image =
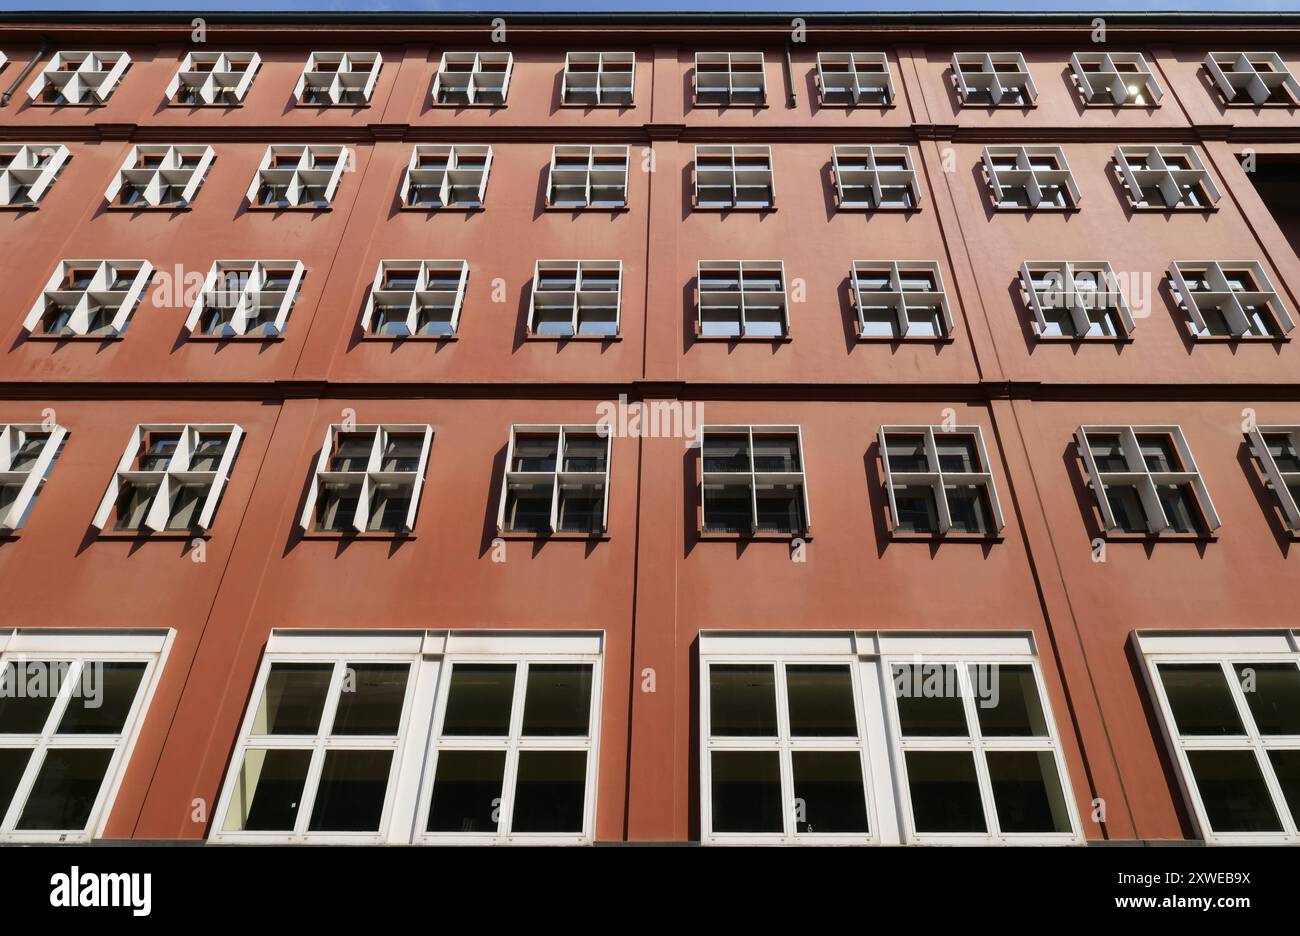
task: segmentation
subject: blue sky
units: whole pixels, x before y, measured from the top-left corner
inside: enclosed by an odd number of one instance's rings
[[[823,12],[974,11],[978,12],[1113,11],[1133,12],[1154,11],[1279,11],[1300,12],[1300,0],[1139,0],[1138,6],[1131,0],[913,0],[304,0],[143,0],[116,0],[110,3],[87,0],[0,0],[0,11],[66,10],[89,11],[298,11],[366,12],[370,11],[539,12],[643,11],[790,12],[807,15]]]

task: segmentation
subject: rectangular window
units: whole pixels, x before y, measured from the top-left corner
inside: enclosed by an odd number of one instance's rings
[[[845,145],[833,147],[833,168],[836,190],[836,205],[840,210],[857,209],[880,210],[884,209],[907,210],[918,208],[921,198],[920,186],[912,161],[909,147],[901,145],[866,146]]]
[[[500,107],[505,105],[513,64],[513,57],[511,52],[445,52],[441,58],[432,91],[433,103],[439,105]]]
[[[306,271],[300,260],[217,260],[212,267],[184,325],[192,336],[263,339],[276,337],[283,334]]]
[[[331,207],[342,175],[353,161],[352,151],[346,146],[329,145],[270,145],[246,194],[251,206],[259,208],[327,210]]]
[[[377,52],[311,52],[295,88],[295,99],[299,106],[315,106],[320,107],[339,106],[362,107],[369,105],[382,64],[382,55]]]
[[[0,536],[20,529],[26,521],[61,451],[67,436],[67,430],[59,425],[5,424],[0,426]]]
[[[54,55],[29,88],[29,99],[38,104],[96,106],[106,104],[131,64],[130,56],[125,51],[58,51]]]
[[[1245,433],[1253,454],[1258,462],[1265,480],[1276,498],[1287,528],[1295,535],[1300,536],[1300,426],[1258,426]]]
[[[528,328],[530,337],[547,338],[614,338],[619,332],[622,262],[617,260],[537,260],[532,284]]]
[[[765,65],[763,52],[699,52],[695,54],[694,75],[694,103],[698,106],[720,106],[741,105],[764,106],[766,102]]]
[[[507,466],[498,514],[498,530],[504,533],[549,535],[554,534],[574,534],[597,535],[607,531],[610,452],[610,439],[607,430],[594,426],[513,426],[507,454]]]
[[[1172,290],[1188,317],[1189,330],[1194,338],[1225,338],[1278,340],[1285,339],[1294,328],[1294,322],[1261,264],[1254,261],[1176,261],[1171,264],[1169,274]]]
[[[562,97],[563,104],[590,107],[613,106],[625,107],[632,105],[634,98],[635,52],[567,52],[565,62]]]
[[[983,537],[998,535],[1004,527],[1004,519],[980,426],[881,426],[878,440],[884,468],[891,517],[890,530],[895,534],[941,537],[960,535]]]
[[[348,426],[337,424],[329,426],[311,481],[300,524],[305,531],[351,535],[358,533],[408,534],[413,531],[433,434],[432,426],[424,425],[366,425]]]
[[[953,323],[938,263],[922,261],[854,261],[851,268],[852,299],[857,313],[857,331],[860,339],[914,340],[946,339],[952,336]]]
[[[1086,466],[1089,482],[1097,501],[1104,534],[1177,535],[1207,535],[1221,526],[1208,491],[1179,426],[1081,426],[1076,432],[1076,446]]]
[[[211,527],[238,452],[243,433],[239,425],[151,424],[136,427],[91,524],[97,528],[123,532],[204,531]]]
[[[1085,102],[1094,105],[1113,106],[1157,107],[1164,92],[1142,54],[1137,52],[1076,52],[1070,57],[1074,80]]]
[[[817,59],[817,82],[821,106],[834,107],[871,106],[890,107],[894,105],[894,90],[886,53],[870,52],[819,52]]]
[[[805,535],[811,530],[801,432],[799,426],[707,426],[702,429],[700,454],[700,530],[707,534],[774,535]]]
[[[693,206],[698,209],[769,209],[774,207],[774,178],[770,146],[697,145],[695,149],[694,184]]]
[[[1059,146],[986,146],[983,155],[985,172],[996,208],[1006,210],[1071,209],[1078,206],[1081,196],[1063,152]]]
[[[962,102],[966,106],[1013,107],[1029,108],[1035,105],[1037,92],[1023,55],[1017,52],[958,52],[953,55],[952,63],[953,79]]]
[[[601,687],[602,635],[582,632],[422,631],[371,633],[272,632],[213,820],[212,841],[248,842],[459,843],[583,844],[592,841]]]
[[[1130,337],[1136,325],[1111,265],[1106,261],[1026,261],[1022,264],[1020,280],[1022,294],[1034,317],[1032,325],[1039,339],[1053,338],[1116,340]]]
[[[1277,105],[1294,107],[1300,100],[1300,85],[1276,52],[1211,52],[1206,56],[1205,65],[1227,104],[1252,106]]]
[[[59,263],[25,319],[23,327],[31,337],[68,339],[83,338],[101,339],[118,337],[125,332],[152,276],[153,266],[146,260],[66,260]]]
[[[736,338],[781,339],[789,336],[789,323],[783,261],[747,261],[699,261],[697,269],[697,301],[698,307],[697,338]]]
[[[121,167],[106,191],[105,198],[110,206],[135,209],[152,208],[175,210],[189,207],[206,177],[215,156],[212,147],[200,145],[144,145],[132,147]]]
[[[416,144],[413,148],[411,159],[401,184],[400,194],[404,208],[431,210],[447,208],[477,209],[483,206],[493,154],[491,146],[441,145]]]
[[[186,55],[166,91],[168,102],[173,105],[196,107],[201,106],[237,106],[242,104],[261,63],[260,55],[255,52],[191,52]]]
[[[1176,209],[1207,210],[1213,208],[1220,198],[1220,193],[1192,145],[1120,145],[1115,150],[1116,171],[1127,190],[1130,204],[1133,208],[1164,210]]]
[[[0,144],[0,206],[15,208],[33,208],[38,206],[46,193],[56,180],[70,156],[69,150],[63,144]]]
[[[370,337],[404,338],[417,337],[450,338],[456,335],[469,272],[468,263],[462,260],[380,260],[361,322],[363,332]]]
[[[585,209],[613,209],[627,207],[629,147],[624,146],[555,145],[553,149],[549,173],[546,205],[550,208]]]
[[[881,632],[816,631],[798,635],[739,631],[705,631],[700,634],[701,827],[703,843],[758,844],[1076,844],[1084,841],[1032,639],[1026,633],[971,637]]]
[[[1157,705],[1166,737],[1201,836],[1211,844],[1292,843],[1300,841],[1300,745],[1300,638],[1295,631],[1258,631],[1236,634],[1220,631],[1137,631],[1133,639],[1144,660],[1148,686]]]
[[[88,842],[101,834],[163,662],[170,632],[143,630],[114,632],[83,629],[57,631],[25,628],[0,630],[0,842]]]

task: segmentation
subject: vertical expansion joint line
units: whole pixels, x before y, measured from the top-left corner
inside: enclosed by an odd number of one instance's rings
[[[785,43],[785,76],[788,95],[788,108],[794,108],[797,106],[797,99],[794,84],[791,44],[788,38]]]

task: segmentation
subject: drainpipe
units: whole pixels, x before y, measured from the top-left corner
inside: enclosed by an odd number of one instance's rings
[[[793,108],[797,106],[797,100],[794,85],[791,44],[788,38],[785,43],[785,74],[788,93],[788,107]]]
[[[15,90],[28,76],[48,51],[49,43],[48,37],[43,35],[40,48],[37,54],[24,68],[0,97],[0,106],[8,106]]]

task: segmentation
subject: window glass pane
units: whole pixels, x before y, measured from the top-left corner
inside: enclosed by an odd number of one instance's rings
[[[7,660],[0,670],[0,734],[39,734],[42,730],[70,665],[66,662],[26,660]]]
[[[901,485],[894,488],[894,501],[897,507],[895,522],[896,529],[900,532],[911,533],[932,533],[938,530],[938,517],[934,489],[927,485]]]
[[[1281,831],[1282,827],[1253,751],[1245,750],[1187,751],[1188,761],[1212,830],[1216,832],[1260,832]]]
[[[1160,485],[1156,488],[1164,513],[1172,532],[1181,533],[1197,533],[1201,531],[1200,514],[1193,496],[1190,484]]]
[[[707,434],[704,441],[703,456],[704,461],[703,468],[704,472],[747,472],[751,469],[747,435],[729,435]]]
[[[976,702],[976,708],[982,734],[987,737],[1045,736],[1049,734],[1032,668],[1028,665],[983,664],[971,666],[971,676]]]
[[[0,821],[2,821],[9,806],[15,791],[21,779],[32,751],[27,748],[0,748]]]
[[[709,666],[710,688],[710,727],[712,736],[776,737],[777,733],[777,721],[774,672],[771,665],[715,664]]]
[[[925,437],[920,435],[890,435],[887,440],[887,457],[888,469],[892,472],[926,472],[931,470],[925,444]]]
[[[556,751],[528,750],[520,752],[518,761],[512,827],[513,833],[582,833],[583,826],[587,755],[585,751]]]
[[[1144,533],[1148,531],[1146,512],[1136,487],[1131,484],[1105,484],[1105,490],[1109,506],[1118,528],[1124,533]]]
[[[711,756],[711,800],[713,833],[782,833],[784,829],[782,814],[779,753],[775,751],[714,751]]]
[[[122,731],[148,664],[141,662],[106,662],[86,661],[80,682],[69,699],[57,730],[57,734],[117,734]]]
[[[987,832],[972,752],[963,751],[925,751],[909,750],[905,756],[914,825],[917,833],[983,833]]]
[[[505,751],[444,751],[439,752],[427,828],[428,832],[497,832],[505,764]]]
[[[901,735],[906,736],[934,736],[967,737],[968,731],[955,664],[910,664],[893,666],[894,689],[898,707]]]
[[[588,664],[531,664],[528,670],[522,733],[526,736],[586,736],[589,732],[589,716],[592,691],[592,666]]]
[[[992,514],[987,491],[984,485],[944,485],[951,522],[951,531],[961,533],[988,533],[992,531],[993,525],[990,519]]]
[[[1183,736],[1244,735],[1244,731],[1237,708],[1219,665],[1211,664],[1159,664],[1158,669],[1179,734]]]
[[[83,830],[88,821],[113,753],[112,749],[85,749],[49,748],[46,753],[17,825],[19,830]]]
[[[800,465],[797,436],[765,436],[756,434],[753,441],[754,449],[753,454],[754,468],[755,472],[793,472],[801,470]]]
[[[323,768],[309,825],[310,831],[336,831],[377,832],[380,827],[393,754],[393,750],[327,750],[325,755]]]
[[[740,533],[749,532],[753,525],[754,504],[752,488],[747,480],[737,483],[720,483],[706,481],[703,486],[704,527],[706,532]]]
[[[1247,663],[1235,665],[1237,677],[1259,732],[1264,735],[1300,735],[1300,670],[1294,663]]]
[[[792,757],[797,833],[868,833],[868,825],[861,759],[859,752],[819,751],[794,751]]]
[[[458,736],[476,735],[497,737],[507,735],[509,731],[516,668],[514,664],[457,664],[453,667],[443,725],[442,734]]]
[[[1293,822],[1300,822],[1300,750],[1274,750],[1269,752],[1269,757],[1287,806],[1290,811]],[[4,801],[0,798],[0,803]]]
[[[982,470],[974,437],[956,436],[936,433],[936,447],[938,454],[940,470],[944,472],[978,472]]]
[[[312,753],[307,750],[280,750],[248,749],[234,786],[224,827],[224,831],[290,831],[294,829]]]
[[[801,484],[782,484],[764,483],[760,481],[755,490],[755,505],[757,512],[757,531],[763,533],[790,533],[802,531],[805,527],[803,504],[803,490]]]
[[[345,670],[332,730],[333,735],[397,736],[405,697],[409,667],[405,664],[367,664],[349,664]]]
[[[856,737],[858,733],[851,675],[849,666],[789,665],[785,669],[791,735],[795,737]]]
[[[994,802],[1001,831],[1005,833],[1070,833],[1070,821],[1054,754],[1048,751],[988,751],[987,760]]]
[[[333,669],[333,663],[277,663],[272,665],[251,732],[256,735],[317,735]]]

